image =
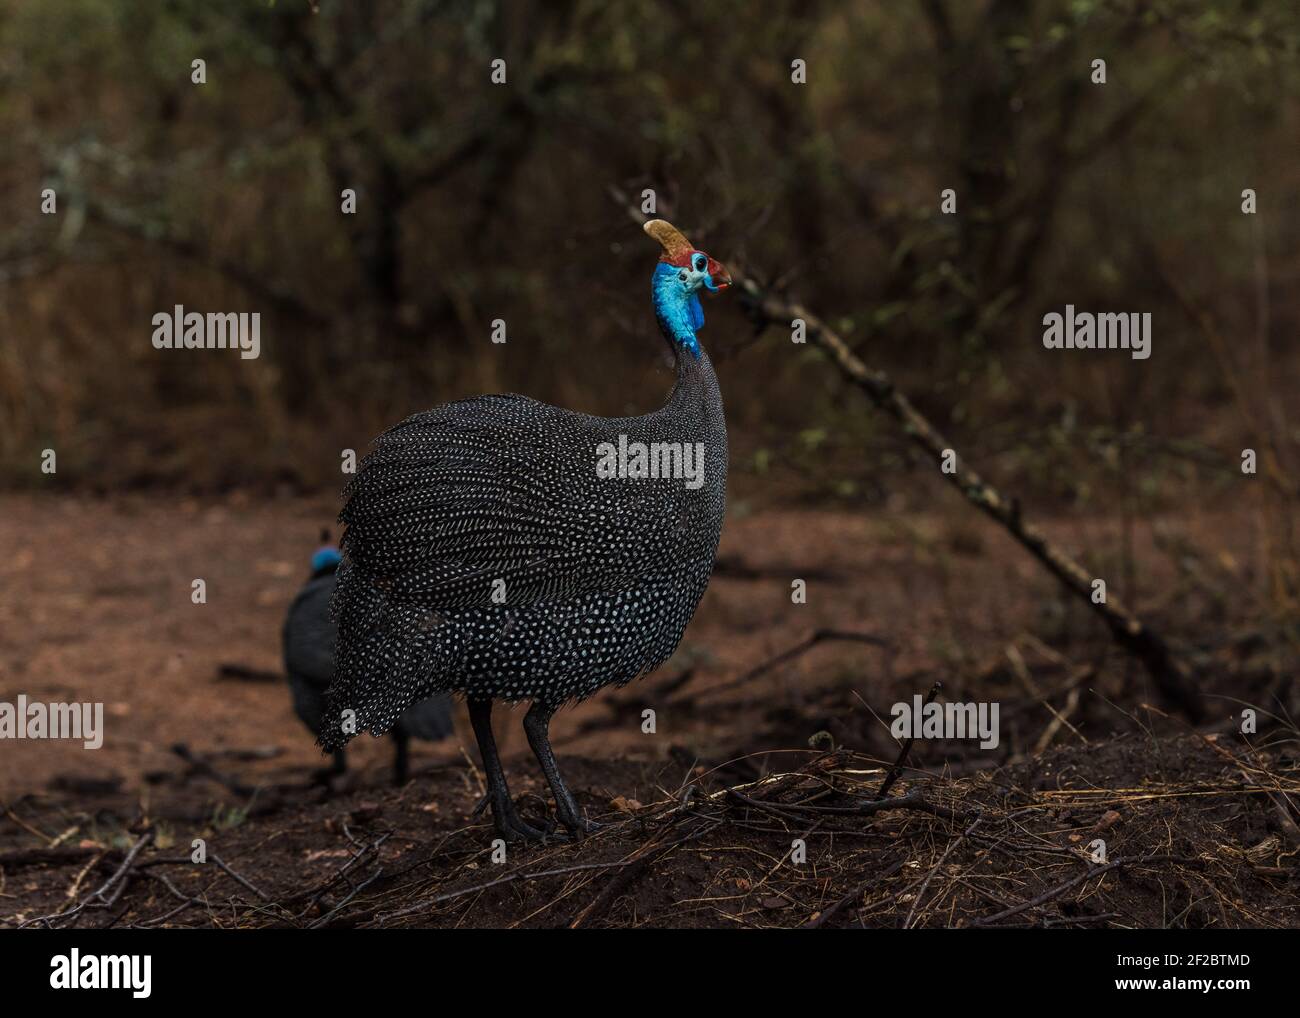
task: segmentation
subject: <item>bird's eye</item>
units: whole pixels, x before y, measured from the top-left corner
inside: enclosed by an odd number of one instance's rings
[[[704,256],[697,256],[695,260],[695,267],[697,271],[703,271],[705,268],[707,263]]]

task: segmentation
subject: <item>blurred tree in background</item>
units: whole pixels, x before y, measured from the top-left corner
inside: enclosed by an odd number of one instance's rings
[[[1137,471],[1148,501],[1225,479],[1243,445],[1266,449],[1278,484],[1296,476],[1297,427],[1284,402],[1297,391],[1298,172],[1300,7],[1258,0],[710,3],[230,0],[0,2],[0,182],[8,207],[0,242],[0,476],[9,486],[36,484],[40,448],[59,448],[61,483],[104,489],[156,485],[211,490],[235,486],[338,487],[339,455],[409,412],[480,390],[510,390],[596,413],[645,412],[671,382],[647,300],[654,250],[610,194],[656,189],[660,208],[701,247],[794,294],[843,331],[866,361],[887,369],[968,452],[1039,497],[1087,504]],[[882,497],[912,459],[812,352],[772,333],[757,342],[733,299],[710,302],[706,338],[724,382],[742,497]],[[1069,303],[1082,309],[1154,313],[1154,355],[1142,363],[1121,352],[1045,351],[1040,317]],[[153,350],[150,317],[179,303],[198,311],[261,311],[262,358]],[[1257,190],[1261,214],[1241,214],[1242,189]],[[58,215],[40,214],[43,187],[58,191]],[[357,215],[340,213],[342,189],[358,192]],[[942,189],[956,191],[957,215],[940,214]],[[490,343],[491,321],[507,321],[508,343]],[[793,59],[807,61],[807,85],[791,83]],[[191,83],[192,60],[206,60],[207,84]],[[1093,60],[1106,60],[1107,83],[1091,82]],[[496,58],[506,61],[507,82],[489,80]]]

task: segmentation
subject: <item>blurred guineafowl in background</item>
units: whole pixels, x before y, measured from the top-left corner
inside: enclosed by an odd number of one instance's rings
[[[605,418],[571,412],[516,394],[462,399],[410,417],[381,436],[345,492],[343,556],[333,610],[339,626],[337,669],[319,734],[323,748],[336,751],[361,729],[378,736],[392,728],[410,705],[440,690],[464,693],[482,756],[494,822],[507,841],[546,837],[519,817],[508,791],[490,725],[491,701],[533,701],[523,727],[554,794],[558,819],[574,837],[592,829],[561,778],[547,730],[559,706],[647,674],[672,655],[708,584],[724,519],[728,439],[717,378],[696,336],[704,320],[698,291],[723,289],[731,283],[726,271],[665,221],[654,220],[644,228],[664,248],[650,283],[655,314],[676,364],[676,382],[663,408],[641,417]]]
[[[311,575],[289,608],[282,634],[284,661],[296,714],[313,733],[319,735],[325,695],[335,672],[336,629],[330,617],[329,606],[336,586],[336,573],[341,557],[336,548],[328,546],[316,550],[311,561]],[[408,742],[412,736],[430,741],[442,739],[452,733],[451,700],[446,696],[436,696],[416,703],[405,711],[391,730],[396,745],[394,780],[398,785],[406,782],[409,770]],[[333,752],[333,766],[317,772],[315,778],[322,780],[346,772],[345,750],[340,746]]]

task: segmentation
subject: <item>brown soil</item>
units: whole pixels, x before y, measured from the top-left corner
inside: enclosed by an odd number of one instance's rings
[[[587,811],[612,826],[583,843],[511,848],[502,864],[490,859],[491,828],[469,815],[481,791],[481,777],[456,744],[416,747],[414,780],[400,790],[385,785],[389,747],[370,738],[354,742],[355,775],[333,791],[310,786],[306,772],[322,763],[277,679],[279,626],[321,524],[333,515],[330,501],[45,500],[0,499],[0,700],[103,700],[108,737],[97,752],[64,742],[0,742],[0,915],[8,926],[61,911],[105,882],[142,835],[147,839],[112,902],[56,924],[159,921],[179,925],[800,925],[967,925],[978,920],[1045,925],[1300,926],[1300,838],[1294,817],[1300,779],[1294,724],[1295,633],[1267,620],[1252,519],[1211,513],[1166,520],[1132,534],[1132,563],[1093,564],[1176,641],[1211,697],[1212,722],[1198,734],[1160,713],[1143,672],[1114,649],[1086,610],[1067,602],[1019,548],[957,506],[953,516],[894,507],[878,516],[740,510],[728,521],[720,569],[676,659],[654,676],[563,713],[553,729],[566,774]],[[947,700],[997,700],[1003,739],[994,751],[966,742],[919,742],[893,795],[923,794],[926,805],[863,814],[897,748],[887,729],[889,707],[941,680]],[[545,787],[519,739],[507,768],[522,808],[541,816]],[[1073,549],[1116,546],[1115,535],[1087,519],[1060,519],[1048,529]],[[878,635],[889,648],[836,639],[751,674],[775,655],[826,628]],[[1236,735],[1237,700],[1260,705],[1284,720],[1262,719],[1259,736]],[[1114,867],[1090,876],[1079,851],[1100,835]],[[223,663],[272,675],[270,679],[220,678]],[[187,862],[194,837],[208,842],[209,865]],[[790,581],[808,580],[808,604],[791,604]],[[191,604],[190,582],[206,579],[208,603]],[[657,710],[657,733],[641,733],[641,710]],[[787,859],[797,836],[807,841],[807,862]],[[764,780],[805,768],[799,781]]]

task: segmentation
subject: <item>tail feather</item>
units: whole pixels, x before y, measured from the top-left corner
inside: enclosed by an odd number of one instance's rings
[[[408,708],[435,693],[437,676],[446,673],[457,652],[458,637],[453,627],[443,626],[443,615],[424,606],[396,600],[358,574],[340,575],[339,593],[335,603],[340,634],[334,677],[325,698],[319,741],[326,750],[337,748],[362,731],[378,736],[390,731]]]

